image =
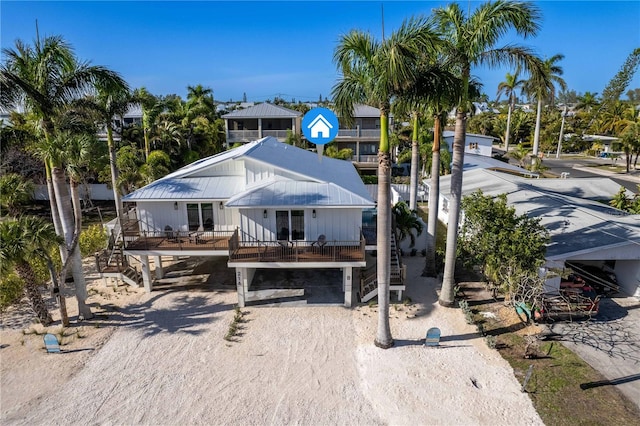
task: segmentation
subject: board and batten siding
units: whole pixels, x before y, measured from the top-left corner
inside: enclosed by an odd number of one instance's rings
[[[359,241],[362,222],[362,209],[350,209],[346,208],[340,209],[323,209],[315,208],[317,217],[313,218],[313,208],[287,209],[279,209],[268,208],[267,213],[267,218],[264,218],[264,209],[240,209],[241,239],[247,241],[277,241],[276,226],[276,210],[304,210],[305,241],[316,241],[320,235],[325,235],[327,242],[336,241]]]
[[[171,226],[172,230],[188,232],[188,222],[186,205],[194,203],[213,203],[214,227],[214,231],[234,231],[240,224],[238,209],[219,209],[219,201],[211,201],[203,200],[201,201],[177,202],[178,206],[176,211],[174,201],[168,202],[148,202],[138,201],[137,206],[138,218],[140,222],[140,231],[157,232],[164,231],[166,226]]]
[[[232,161],[226,161],[207,168],[189,175],[189,177],[205,177],[228,176],[244,176],[244,161],[240,160],[236,160]]]

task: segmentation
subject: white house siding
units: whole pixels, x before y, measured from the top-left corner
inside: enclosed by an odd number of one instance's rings
[[[214,227],[216,231],[234,230],[240,223],[238,213],[236,209],[219,209],[219,201],[214,201],[202,200],[200,201],[178,202],[178,208],[176,211],[173,201],[169,202],[149,202],[137,201],[138,218],[140,221],[140,230],[152,232],[163,231],[168,224],[174,230],[188,232],[188,224],[186,206],[187,203],[213,203]]]
[[[360,237],[360,232],[362,220],[362,214],[360,209],[337,209],[329,210],[316,208],[316,218],[313,218],[313,208],[294,208],[288,210],[304,210],[305,236],[305,241],[316,241],[319,235],[325,234],[327,242],[335,241],[358,241]],[[240,215],[241,229],[245,240],[275,241],[277,238],[276,233],[276,210],[286,210],[285,208],[271,209],[267,209],[267,218],[264,218],[264,209],[240,209]]]
[[[270,178],[275,175],[274,167],[270,165],[261,163],[245,161],[246,173],[246,183],[248,187],[254,184]]]
[[[244,175],[244,160],[234,160],[232,161],[225,161],[208,168],[194,173],[189,176],[192,177],[201,177],[224,176],[235,176],[235,175],[243,177]]]

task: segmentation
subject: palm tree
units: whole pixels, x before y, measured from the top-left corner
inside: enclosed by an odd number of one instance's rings
[[[416,235],[411,231],[415,230],[418,236],[423,232],[423,225],[418,216],[416,210],[411,210],[405,202],[399,201],[392,209],[392,213],[395,220],[395,227],[398,232],[398,240],[402,241],[408,237],[410,238],[410,247],[414,247],[415,243]]]
[[[560,54],[556,54],[550,58],[544,60],[541,67],[537,70],[531,73],[530,79],[525,84],[525,91],[537,100],[537,108],[536,123],[534,133],[534,140],[532,156],[532,165],[534,165],[538,155],[542,114],[542,104],[546,99],[552,105],[555,98],[555,84],[561,87],[562,91],[566,89],[566,82],[562,79],[563,69],[556,63],[564,59],[564,55]]]
[[[33,197],[34,186],[33,182],[16,173],[10,173],[0,176],[0,207],[8,210],[9,215],[16,216],[19,214],[21,206],[30,202]]]
[[[574,109],[586,111],[589,114],[593,109],[593,108],[599,105],[597,98],[597,93],[593,93],[588,91],[583,95],[578,97],[578,102]]]
[[[142,109],[142,120],[144,139],[144,149],[145,159],[149,156],[150,150],[150,141],[152,128],[158,115],[162,112],[164,106],[157,97],[148,92],[144,86],[135,90],[133,94],[133,99],[141,105]]]
[[[353,108],[356,103],[370,104],[380,109],[380,135],[378,176],[377,231],[377,274],[379,311],[376,338],[374,343],[380,348],[390,348],[393,344],[389,323],[390,243],[391,227],[390,182],[391,166],[388,127],[388,118],[392,99],[402,88],[415,79],[417,64],[423,51],[432,49],[437,39],[430,22],[422,18],[405,21],[388,39],[376,41],[369,33],[353,30],[340,38],[334,54],[334,61],[343,75],[333,88],[332,95],[338,115],[345,124],[349,124],[353,119]]]
[[[48,256],[48,250],[58,242],[58,238],[52,225],[37,217],[23,216],[17,219],[0,222],[0,271],[4,274],[13,269],[24,283],[26,294],[30,301],[32,309],[40,322],[44,325],[48,325],[53,321],[40,292],[35,274],[30,263],[35,257]]]
[[[519,79],[519,69],[513,74],[507,73],[505,81],[499,83],[497,93],[498,99],[503,93],[507,96],[508,108],[507,122],[504,141],[505,143],[505,151],[508,152],[509,150],[511,119],[512,112],[515,107],[516,97],[515,93],[517,89],[522,88],[524,81]]]
[[[98,114],[99,120],[99,124],[106,128],[107,136],[107,142],[109,154],[109,160],[111,175],[111,182],[118,221],[123,217],[123,208],[121,198],[121,191],[118,185],[118,171],[116,159],[116,149],[113,137],[113,118],[124,115],[131,104],[131,96],[129,92],[129,87],[126,85],[121,87],[109,88],[98,87],[98,93],[94,100],[94,107]]]
[[[39,119],[45,145],[50,145],[56,131],[54,124],[56,117],[64,107],[98,87],[113,87],[125,84],[123,79],[116,73],[104,67],[78,61],[70,45],[58,36],[50,36],[41,39],[38,33],[33,46],[26,45],[20,40],[16,40],[15,49],[3,49],[5,60],[0,70],[0,105],[6,109],[11,110],[23,105]],[[73,253],[77,238],[74,225],[73,214],[69,200],[63,164],[49,161],[45,164],[51,209],[55,228],[59,235],[64,235],[65,242],[61,252]],[[81,288],[80,292],[86,293],[86,283],[83,275],[74,273],[74,281],[77,288]],[[93,317],[90,310],[83,300],[78,300],[79,313],[86,318]],[[79,260],[79,251],[77,256],[73,256],[75,263]],[[72,268],[76,271],[81,271],[81,266]]]
[[[503,0],[482,4],[469,15],[455,2],[433,12],[444,34],[444,45],[441,51],[447,62],[460,71],[461,83],[461,94],[456,111],[456,121],[454,137],[451,189],[444,276],[439,302],[442,306],[452,306],[454,302],[455,267],[457,238],[461,198],[467,113],[469,100],[469,84],[472,66],[483,64],[494,67],[503,64],[507,64],[529,70],[539,67],[534,56],[528,48],[512,45],[496,47],[499,39],[511,30],[525,37],[536,34],[539,28],[538,21],[540,16],[538,8],[533,3]]]

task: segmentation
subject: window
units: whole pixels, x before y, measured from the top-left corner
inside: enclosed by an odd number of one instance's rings
[[[478,143],[470,143],[469,146],[470,149],[478,149]]]
[[[304,240],[305,236],[304,229],[304,210],[294,210],[290,211],[276,211],[277,240]]]
[[[202,226],[204,231],[213,231],[214,216],[213,215],[213,203],[201,203],[202,219]]]
[[[188,227],[189,231],[197,231],[201,229],[205,231],[212,231],[214,227],[213,204],[211,203],[195,203],[191,204],[187,204],[187,211]]]
[[[188,226],[189,231],[197,231],[200,225],[199,216],[199,211],[198,204],[187,204],[187,208]]]
[[[448,213],[449,211],[449,201],[447,198],[443,198],[442,205],[442,209],[444,213]]]

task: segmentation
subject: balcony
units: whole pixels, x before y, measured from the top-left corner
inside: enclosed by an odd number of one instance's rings
[[[241,142],[250,142],[259,139],[259,130],[228,130],[228,138],[227,143]]]
[[[339,129],[338,133],[337,138],[380,138],[380,129],[363,129],[359,128],[353,129]]]
[[[126,239],[125,250],[130,252],[139,251],[165,251],[169,252],[182,251],[227,251],[229,248],[229,239],[234,231],[197,231],[193,232],[173,231],[144,231],[135,233],[131,232],[125,234]]]
[[[272,262],[295,263],[330,262],[365,262],[365,239],[361,236],[360,241],[327,241],[320,244],[316,241],[241,241],[236,231],[229,241],[229,263],[253,263]]]

